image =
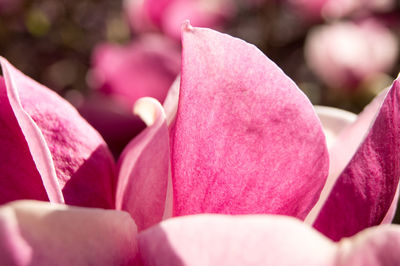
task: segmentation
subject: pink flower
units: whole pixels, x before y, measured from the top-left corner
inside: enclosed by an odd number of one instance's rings
[[[375,21],[371,20],[367,20],[358,24],[347,22],[340,22],[325,26],[320,26],[311,31],[306,41],[305,50],[305,54],[307,62],[310,67],[325,83],[331,87],[347,90],[354,90],[361,82],[374,75],[390,71],[396,61],[398,53],[398,43],[396,37],[387,28]]]
[[[221,27],[235,12],[235,6],[232,0],[161,0],[145,0],[141,1],[131,0],[125,0],[124,4],[128,19],[133,29],[139,32],[147,31],[157,29],[174,38],[179,39],[180,37],[180,26],[183,20],[189,19],[198,26],[216,28]]]
[[[390,244],[398,248],[400,229],[396,226],[384,226],[363,231],[367,228],[390,221],[395,209],[395,196],[400,177],[399,113],[399,81],[372,102],[358,118],[346,113],[318,108],[326,130],[334,139],[328,153],[325,134],[316,113],[308,99],[284,73],[255,47],[241,40],[203,28],[194,28],[187,23],[183,27],[183,49],[181,82],[172,87],[163,108],[157,100],[143,97],[136,102],[133,110],[149,126],[127,146],[118,163],[118,182],[113,177],[113,162],[99,135],[60,97],[22,74],[1,58],[5,83],[0,87],[2,94],[2,146],[7,148],[2,158],[2,204],[17,199],[49,200],[52,204],[34,201],[12,202],[0,207],[0,259],[18,265],[90,264],[101,265],[147,264],[154,265],[231,265],[235,263],[245,265],[302,263],[309,265],[333,265],[338,261],[363,266],[365,255],[374,263],[397,263],[400,258]],[[166,218],[202,213],[237,214],[254,214],[239,217],[206,215],[173,218],[163,222]],[[91,207],[111,207],[120,211],[72,207],[59,204],[65,200],[67,204]],[[329,240],[298,220],[304,220],[326,236]],[[342,239],[354,235],[354,240]],[[179,103],[175,97],[179,89]],[[286,215],[295,218],[275,216]]]
[[[147,96],[153,97],[161,101],[163,101],[170,86],[178,74],[180,67],[180,61],[179,48],[169,40],[164,37],[155,35],[147,35],[134,42],[127,46],[121,46],[109,44],[100,45],[95,51],[93,55],[93,87],[99,89],[103,92],[112,96],[121,102],[127,104],[130,108],[137,99]]]
[[[397,102],[399,83],[395,81],[391,89],[376,100],[345,133],[354,141],[348,144],[345,137],[339,137],[328,153],[321,124],[310,102],[291,80],[272,62],[253,46],[235,38],[206,29],[185,25],[183,33],[183,54],[179,101],[176,114],[164,113],[163,108],[155,100],[144,98],[136,102],[135,109],[149,127],[128,145],[119,162],[119,181],[116,194],[117,208],[128,211],[137,223],[139,230],[149,227],[167,217],[203,213],[244,214],[279,214],[293,216],[306,221],[334,240],[353,235],[368,227],[381,224],[387,214],[393,212],[391,206],[398,186],[400,166],[396,163],[399,157]],[[164,106],[172,111],[173,100]],[[329,156],[333,167],[329,168]]]

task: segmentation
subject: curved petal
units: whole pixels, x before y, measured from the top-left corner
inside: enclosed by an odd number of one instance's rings
[[[203,28],[194,28],[187,23],[183,30],[183,62],[180,95],[175,127],[171,134],[172,152],[172,172],[174,192],[174,215],[181,215],[207,212],[235,214],[260,213],[285,214],[295,216],[303,219],[317,200],[328,173],[328,155],[324,137],[320,123],[308,99],[284,73],[255,47],[241,40]]]
[[[350,125],[357,119],[357,115],[353,113],[343,110],[331,107],[323,106],[313,106],[322,124],[327,143],[328,149],[330,149],[337,141],[337,139],[343,130],[344,130]],[[331,160],[330,165],[331,167]]]
[[[135,220],[140,231],[162,220],[166,209],[166,204],[170,205],[173,203],[166,203],[170,161],[169,159],[170,153],[169,147],[168,128],[164,111],[160,103],[156,100],[152,98],[141,98],[135,103],[134,111],[148,126],[142,133],[132,140],[130,144],[126,147],[120,159],[119,166],[119,178],[117,188],[116,203],[117,209],[128,211]],[[172,200],[172,195],[169,195],[169,200]]]
[[[28,145],[31,155],[41,177],[45,188],[49,196],[49,200],[53,202],[62,202],[62,194],[58,191],[60,187],[66,203],[73,205],[114,208],[115,167],[113,159],[103,139],[78,113],[70,104],[55,93],[26,76],[15,68],[2,57],[1,62],[7,89],[8,98],[19,125]],[[9,175],[8,179],[21,178],[17,175]]]
[[[144,265],[172,265],[176,266],[191,265],[270,265],[334,265],[336,246],[321,234],[294,218],[281,216],[259,216],[195,215],[169,219],[158,225],[140,233],[138,237],[139,251]]]
[[[350,239],[345,239],[340,242],[337,258],[337,265],[369,266],[400,265],[400,257],[399,253],[400,241],[400,225],[387,225],[385,226],[380,226],[368,229],[358,234],[354,237]]]
[[[386,215],[393,201],[399,183],[400,169],[400,118],[399,109],[400,85],[397,79],[386,94],[386,96],[373,123],[363,141],[346,167],[338,178],[314,223],[314,227],[334,240],[338,240],[343,237],[352,235],[368,227],[380,224]],[[358,137],[362,139],[363,135]]]
[[[7,265],[131,265],[135,263],[137,251],[136,235],[137,233],[135,223],[127,213],[118,211],[73,207],[36,201],[18,201],[3,205],[0,209],[0,260]]]

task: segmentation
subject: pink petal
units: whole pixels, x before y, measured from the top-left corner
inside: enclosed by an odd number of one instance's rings
[[[127,213],[117,211],[72,207],[36,201],[16,201],[0,207],[0,261],[8,265],[131,265],[135,263],[137,250],[136,236],[137,232],[135,223]]]
[[[256,48],[240,40],[208,29],[194,28],[186,24],[183,31],[183,63],[180,96],[175,129],[171,136],[172,150],[172,170],[174,193],[174,215],[181,215],[207,212],[235,214],[258,213],[287,214],[303,219],[317,200],[328,173],[328,155],[322,130],[320,123],[309,101],[291,80],[271,61]]]
[[[400,241],[400,225],[387,225],[371,228],[363,231],[349,240],[345,239],[340,242],[339,245],[337,265],[368,266],[373,266],[400,265],[400,257],[399,253]]]
[[[95,206],[107,208],[114,208],[114,162],[106,145],[101,137],[77,112],[71,105],[49,89],[39,84],[16,69],[4,59],[1,60],[9,100],[23,136],[26,140],[33,161],[41,177],[50,201],[55,202],[62,202],[62,196],[60,192],[60,188],[67,204],[85,206]],[[13,180],[21,178],[16,171],[6,178]],[[17,182],[31,184],[27,175],[25,179]],[[20,199],[30,198],[28,193],[26,197],[20,194]],[[7,185],[10,190],[17,190],[21,188],[14,188]],[[37,189],[37,184],[32,189]],[[28,157],[24,155],[26,161]]]
[[[136,100],[142,97],[152,97],[162,101],[165,99],[168,89],[178,74],[180,67],[180,55],[177,45],[170,40],[164,37],[155,35],[147,35],[132,43],[127,46],[121,46],[108,44],[104,44],[96,48],[93,57],[93,76],[95,81],[93,87],[111,95],[127,105],[131,108]]]
[[[169,147],[168,128],[164,111],[160,103],[151,98],[142,98],[136,102],[134,110],[146,123],[149,126],[129,144],[124,151],[120,159],[119,166],[119,178],[117,188],[116,205],[118,209],[128,211],[135,220],[139,230],[144,229],[161,221],[167,211],[166,204],[169,170],[170,163],[169,159],[170,153]],[[172,200],[172,195],[170,195],[170,200]]]
[[[399,129],[400,119],[398,112],[398,103],[400,83],[396,80],[386,96],[373,123],[363,141],[346,167],[338,178],[334,186],[322,208],[314,224],[316,228],[334,240],[338,240],[343,237],[352,235],[368,227],[380,224],[386,215],[391,205],[399,183],[400,169],[400,133]],[[360,126],[365,128],[363,119],[370,115],[367,109],[366,116],[360,116]],[[358,138],[363,139],[362,134]]]
[[[114,156],[114,158],[118,158],[122,151],[132,139],[140,133],[144,129],[145,125],[139,118],[133,115],[131,109],[110,97],[99,93],[95,93],[85,99],[83,103],[76,107],[81,115],[100,133],[108,145]]]
[[[212,215],[196,215],[169,219],[139,234],[139,250],[143,265],[188,265],[243,265],[247,266],[254,265],[334,265],[336,246],[316,231],[293,218],[281,216],[234,216]]]
[[[353,113],[343,110],[331,107],[323,106],[314,106],[316,112],[318,116],[321,121],[326,139],[328,148],[329,150],[337,141],[337,139],[341,132],[351,124],[357,119],[357,115]]]

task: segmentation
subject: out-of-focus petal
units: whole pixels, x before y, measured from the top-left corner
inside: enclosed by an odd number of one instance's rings
[[[400,225],[385,225],[367,229],[349,239],[344,239],[338,244],[337,265],[370,266],[400,265],[400,257],[399,253],[400,241]]]
[[[41,177],[50,201],[55,202],[61,202],[63,194],[66,204],[110,208],[114,207],[114,184],[115,172],[113,159],[105,143],[101,137],[77,112],[71,105],[55,93],[26,76],[12,66],[9,62],[2,58],[1,62],[9,101],[23,135],[27,143],[31,157]],[[20,179],[20,175],[15,170],[13,175],[4,176],[5,180]],[[6,186],[11,191],[17,190],[21,188],[11,186],[5,182]],[[29,198],[22,195],[21,199]],[[38,189],[36,184],[33,189]],[[58,192],[61,187],[62,193]],[[13,164],[8,167],[15,167]],[[33,178],[38,174],[34,173]]]
[[[139,1],[133,0],[124,0],[124,8],[130,23],[133,29],[138,32],[154,31],[155,30],[161,31],[174,38],[180,39],[180,28],[182,21],[187,19],[191,20],[193,24],[200,27],[219,28],[236,13],[236,6],[233,0],[143,0]]]
[[[400,85],[397,79],[388,92],[367,134],[358,136],[362,142],[346,167],[338,178],[314,223],[315,228],[334,240],[338,240],[346,236],[351,236],[368,227],[380,224],[389,210],[399,184],[400,168],[400,118],[399,109]],[[356,123],[361,123],[359,128],[365,128],[364,119],[370,119],[370,109],[366,110]],[[372,103],[371,109],[373,110],[376,103]]]
[[[151,97],[155,98],[161,102],[165,99],[167,92],[180,70],[180,56],[178,46],[165,37],[154,35],[148,35],[126,46],[106,44],[99,45],[93,55],[93,87],[99,89],[125,103],[131,108],[136,100],[142,97]]]
[[[236,214],[259,213],[285,214],[304,218],[318,198],[328,173],[328,155],[324,137],[320,123],[308,99],[284,73],[255,47],[241,40],[203,28],[194,28],[187,23],[183,30],[183,62],[180,95],[175,127],[171,137],[172,153],[172,172],[174,192],[174,215],[181,215],[207,212]]]
[[[307,63],[310,67],[318,76],[323,81],[329,86],[335,89],[348,90],[354,90],[364,80],[380,73],[385,73],[390,71],[396,61],[398,53],[398,42],[395,35],[388,29],[375,20],[369,19],[359,23],[345,22],[341,22],[317,27],[311,31],[307,38],[305,46],[305,55]]]
[[[322,265],[326,266],[334,265],[334,258],[336,250],[336,246],[321,234],[294,218],[281,216],[234,216],[212,215],[196,215],[184,217],[173,218],[138,234],[139,250],[144,265],[183,266],[208,265]]]
[[[130,265],[136,262],[137,248],[136,236],[137,232],[136,225],[127,212],[73,207],[36,201],[17,201],[1,206],[0,211],[0,260],[3,265]]]
[[[171,210],[166,210],[166,205],[171,206],[172,202],[166,203],[169,179],[170,165],[170,155],[168,131],[165,114],[161,104],[152,98],[141,98],[135,103],[134,111],[149,126],[129,144],[124,151],[120,159],[119,166],[119,178],[117,188],[116,203],[117,209],[128,211],[136,221],[139,231],[153,225],[162,220],[164,215],[171,216],[165,212],[171,213]],[[167,199],[172,200],[172,195],[169,195]]]
[[[204,27],[216,29],[220,29],[223,24],[235,13],[235,7],[232,0],[188,0],[173,0],[165,11],[162,20],[162,25],[163,31],[167,33],[170,36],[180,39],[181,33],[181,27],[182,21],[189,19],[193,24],[199,27]]]
[[[131,109],[117,101],[111,97],[99,93],[95,93],[85,99],[83,102],[76,107],[80,113],[102,136],[108,145],[115,158],[119,158],[120,154],[130,141],[142,131],[146,127],[142,120],[133,114]]]
[[[180,266],[213,265],[313,265],[327,266],[332,265],[375,266],[400,265],[400,256],[398,251],[400,244],[400,225],[386,225],[368,229],[351,238],[345,238],[336,244],[303,223],[293,218],[284,216],[253,215],[245,216],[195,215],[170,219],[158,225],[140,233],[138,237],[140,257],[144,265],[176,265]]]

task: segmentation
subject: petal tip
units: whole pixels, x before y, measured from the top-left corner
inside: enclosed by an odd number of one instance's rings
[[[193,26],[190,24],[190,20],[188,19],[186,20],[182,23],[182,30],[183,32],[187,31],[185,32],[190,32],[194,30]]]
[[[152,126],[160,116],[165,116],[161,105],[156,99],[149,97],[143,97],[136,101],[136,102],[133,108],[133,113],[141,118],[147,126]]]

